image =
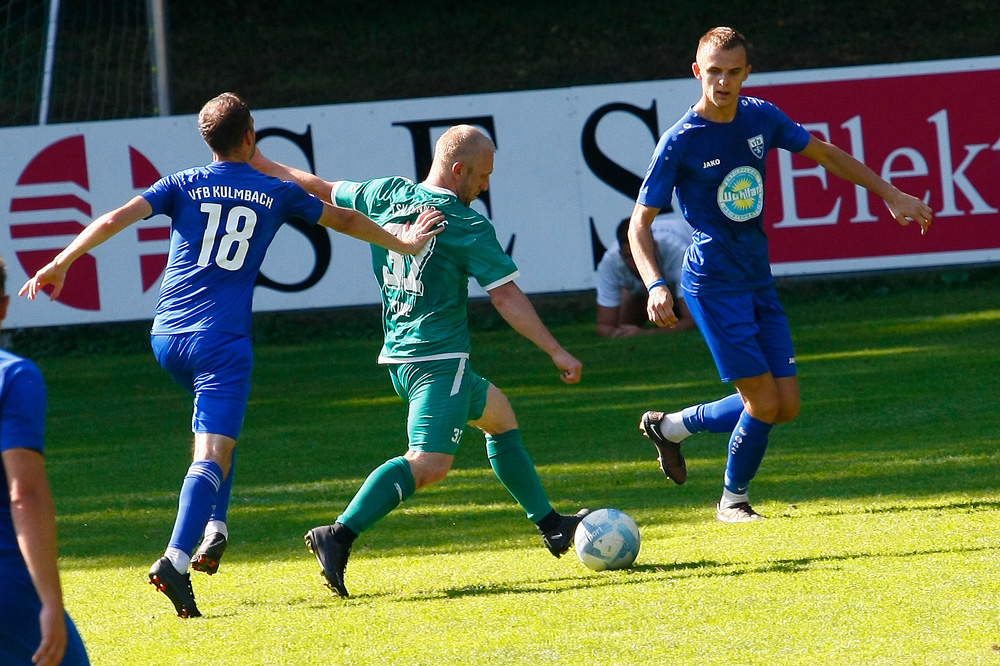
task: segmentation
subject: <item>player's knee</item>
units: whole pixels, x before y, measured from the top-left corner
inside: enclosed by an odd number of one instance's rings
[[[430,454],[409,452],[406,457],[410,463],[411,472],[417,489],[439,482],[447,476],[451,466],[452,456],[440,454]]]
[[[418,490],[437,483],[445,478],[446,473],[438,475],[431,475],[427,474],[417,475],[414,476],[415,482],[415,489]]]
[[[750,415],[757,420],[767,423],[775,423],[780,411],[781,406],[777,392],[762,392],[749,398],[745,398],[746,408]]]
[[[781,404],[776,415],[774,423],[778,424],[790,422],[799,416],[801,403],[797,398],[796,400],[785,401]]]

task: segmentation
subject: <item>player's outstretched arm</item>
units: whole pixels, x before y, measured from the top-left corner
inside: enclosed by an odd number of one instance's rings
[[[42,268],[20,288],[18,294],[32,301],[45,286],[52,286],[51,300],[57,299],[63,287],[67,271],[77,259],[132,224],[152,214],[152,206],[141,196],[136,196],[126,204],[99,217],[90,224],[61,252],[48,264]]]
[[[921,235],[926,233],[932,221],[933,216],[931,208],[921,200],[903,192],[879,176],[868,167],[838,147],[812,136],[807,146],[801,154],[819,163],[831,173],[839,177],[864,187],[884,200],[891,214],[901,225],[906,226],[913,220],[921,226]]]
[[[318,223],[331,229],[404,255],[417,254],[430,238],[443,231],[444,214],[435,209],[430,209],[422,212],[414,223],[409,224],[401,230],[398,236],[391,233],[360,212],[330,204],[324,202],[324,212]]]
[[[573,384],[580,381],[582,372],[582,364],[561,346],[541,320],[530,301],[520,288],[511,280],[489,291],[489,295],[495,308],[513,329],[550,355],[553,362],[561,372],[560,376],[563,382]]]
[[[324,202],[332,203],[332,189],[335,183],[323,180],[314,174],[290,167],[266,157],[258,147],[249,164],[261,172],[281,180],[295,183]]]
[[[55,510],[44,466],[44,458],[39,452],[26,448],[12,448],[2,452],[3,464],[7,473],[11,502],[10,508],[19,546],[42,605],[39,617],[42,640],[34,656],[34,663],[54,666],[62,661],[68,640],[57,560]]]
[[[398,236],[388,232],[362,213],[335,205],[332,198],[332,189],[336,183],[324,180],[315,175],[277,162],[267,157],[257,148],[249,164],[259,171],[284,181],[295,183],[324,202],[324,211],[319,223],[336,231],[385,248],[403,255],[411,255],[417,253],[431,237],[442,231],[443,214],[435,210],[426,211],[420,214],[415,223],[406,226]]]

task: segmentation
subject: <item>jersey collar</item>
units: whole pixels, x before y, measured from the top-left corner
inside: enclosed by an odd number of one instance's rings
[[[425,182],[420,185],[431,191],[440,194],[449,195],[457,198],[458,194],[449,189],[429,184]]]

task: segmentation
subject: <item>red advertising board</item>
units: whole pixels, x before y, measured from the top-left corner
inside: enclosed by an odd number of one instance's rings
[[[986,98],[1000,88],[1000,69],[887,76],[876,78],[752,86],[750,77],[743,93],[771,101],[814,134],[843,148],[897,187],[930,203],[936,219],[926,236],[921,236],[916,225],[901,229],[879,197],[831,175],[801,156],[773,150],[769,158],[765,215],[775,273],[834,272],[852,264],[858,269],[1000,260],[1000,117]],[[781,265],[817,261],[807,269],[781,270]]]

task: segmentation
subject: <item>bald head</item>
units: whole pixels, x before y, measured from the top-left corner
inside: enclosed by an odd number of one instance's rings
[[[495,143],[484,133],[471,125],[457,125],[447,130],[436,143],[434,159],[426,182],[431,185],[439,186],[451,190],[467,206],[489,188],[490,180],[494,164]]]
[[[495,153],[496,147],[492,140],[480,130],[470,125],[456,125],[447,130],[438,140],[435,146],[434,158],[431,170],[443,174],[449,172],[455,163],[467,163],[479,157],[486,152]]]

